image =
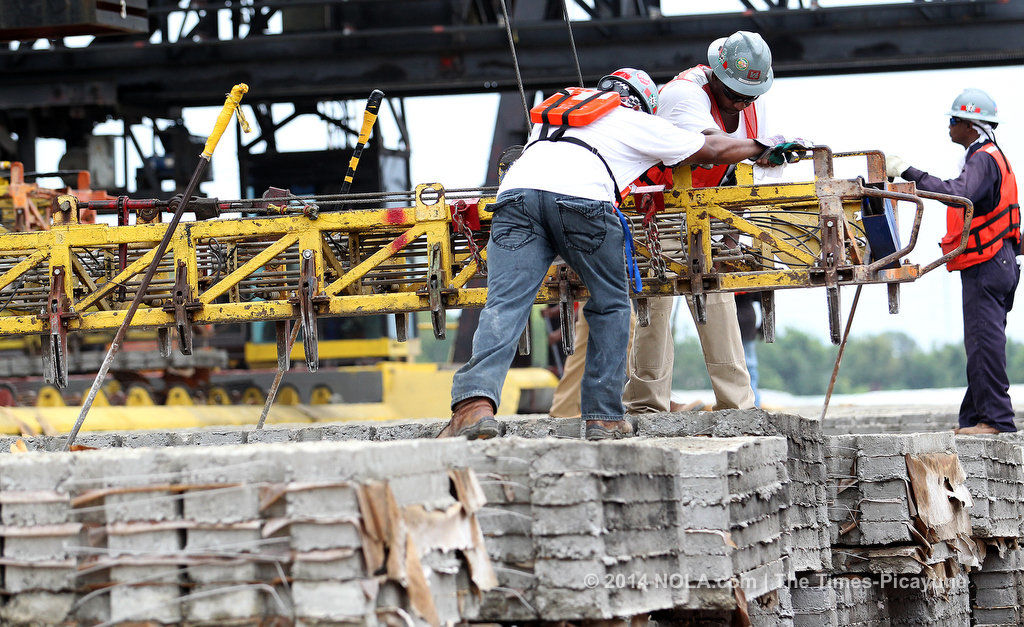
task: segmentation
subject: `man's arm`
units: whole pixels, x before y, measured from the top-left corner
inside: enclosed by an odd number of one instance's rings
[[[705,136],[704,146],[699,150],[681,162],[683,164],[726,164],[737,163],[746,159],[754,159],[760,156],[765,150],[765,146],[753,140],[747,139],[738,139],[723,135],[710,134]]]
[[[984,154],[977,157],[972,155],[967,161],[959,176],[955,179],[943,180],[911,166],[902,173],[902,177],[916,183],[918,188],[925,191],[965,197],[973,202],[977,202],[983,198],[988,190],[993,188],[998,178],[998,170],[993,159]]]

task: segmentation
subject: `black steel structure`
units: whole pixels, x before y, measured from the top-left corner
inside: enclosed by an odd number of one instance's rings
[[[150,0],[146,8],[147,31],[98,37],[85,47],[67,48],[56,37],[45,50],[23,41],[0,50],[0,157],[16,155],[30,165],[35,137],[61,137],[78,144],[96,122],[113,117],[136,123],[144,118],[178,120],[181,108],[219,102],[227,85],[248,82],[266,150],[273,150],[272,134],[282,124],[261,113],[272,103],[293,103],[296,112],[328,117],[318,103],[364,98],[374,87],[384,90],[399,113],[405,96],[485,92],[518,93],[503,19],[502,0],[207,0],[182,3],[175,0]],[[732,13],[662,16],[657,0],[570,0],[591,17],[571,24],[585,80],[593,80],[625,59],[663,80],[704,59],[709,39],[741,29],[761,32],[772,46],[777,76],[787,76],[941,68],[1024,63],[1024,50],[1017,37],[1024,22],[1024,3],[1019,0],[945,0],[824,8],[811,1],[738,0]],[[578,82],[559,0],[507,0],[525,89],[542,90]],[[0,7],[0,39],[25,33],[24,18]],[[498,134],[518,132],[514,105],[504,102],[500,116],[510,123],[496,132],[496,150],[510,143]],[[46,36],[63,35],[62,25],[39,25]],[[133,24],[139,24],[139,0],[127,3]],[[346,135],[354,131],[342,120],[333,120]],[[38,4],[66,5],[64,0],[39,0]],[[114,30],[107,15],[102,32]],[[95,2],[109,8],[119,2]]]

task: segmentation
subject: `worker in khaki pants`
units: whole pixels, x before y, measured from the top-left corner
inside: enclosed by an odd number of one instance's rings
[[[725,135],[745,140],[766,137],[765,108],[758,98],[770,88],[773,81],[770,49],[759,35],[743,30],[711,43],[708,50],[708,65],[699,65],[682,72],[660,90],[661,104],[657,115],[684,129],[709,135]],[[674,358],[674,340],[670,325],[672,298],[650,298],[650,326],[633,328],[628,364],[628,378],[623,397],[626,412],[630,414],[671,411],[670,393]],[[731,293],[711,293],[706,296],[707,323],[696,325],[716,401],[713,409],[754,408],[754,396],[745,362],[734,297]],[[574,379],[585,358],[585,319],[577,322],[577,346],[575,354],[568,360],[550,413],[554,416],[579,416],[579,384]],[[719,185],[727,175],[727,165],[693,171],[693,187],[711,187]],[[687,303],[696,321],[692,298],[687,297]]]
[[[676,411],[680,408],[670,401],[674,355],[674,343],[671,325],[673,297],[649,298],[650,325],[646,328],[635,325],[635,316],[631,316],[629,357],[627,365],[628,378],[623,394],[623,404],[627,414]],[[754,408],[754,398],[745,364],[736,316],[735,302],[731,294],[712,293],[707,295],[707,324],[697,327],[716,401],[714,409],[739,408]],[[580,384],[585,363],[589,328],[581,313],[575,327],[575,352],[567,358],[561,379],[554,395],[550,415],[556,417],[575,417],[581,414]],[[732,316],[733,325],[726,324],[728,315]],[[692,313],[692,300],[688,296],[687,301]],[[736,338],[730,337],[735,329]],[[735,349],[739,345],[738,357]]]

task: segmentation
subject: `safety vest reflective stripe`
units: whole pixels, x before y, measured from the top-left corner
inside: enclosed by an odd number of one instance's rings
[[[972,217],[967,245],[964,251],[947,263],[947,269],[951,271],[964,269],[991,259],[998,252],[1004,239],[1011,239],[1019,249],[1021,241],[1020,228],[1021,224],[1015,177],[1004,156],[994,143],[988,142],[972,154],[971,159],[981,152],[988,153],[994,160],[1000,175],[999,197],[993,211]],[[947,211],[947,231],[940,244],[944,254],[952,251],[959,245],[963,229],[964,208],[948,206]]]

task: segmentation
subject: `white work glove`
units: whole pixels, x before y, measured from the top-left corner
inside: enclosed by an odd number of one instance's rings
[[[901,176],[910,166],[901,157],[894,155],[888,155],[886,158],[886,174],[891,180]]]

